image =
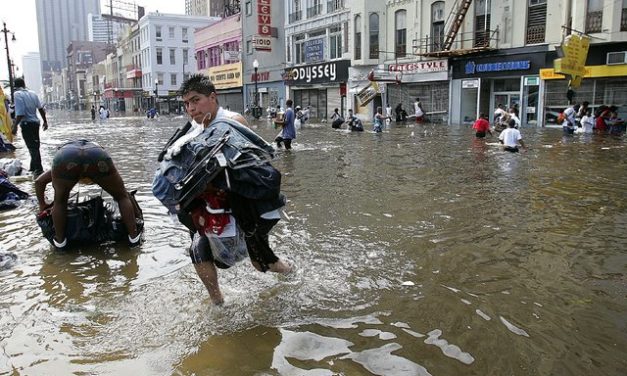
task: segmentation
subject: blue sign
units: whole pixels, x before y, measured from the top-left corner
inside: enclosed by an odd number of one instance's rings
[[[314,39],[308,40],[304,42],[305,54],[305,63],[312,63],[324,61],[324,38],[318,38]]]
[[[469,61],[465,66],[465,74],[470,74],[492,72],[510,71],[517,70],[528,70],[531,68],[531,64],[530,60],[523,60],[519,61],[499,62],[493,63],[475,64],[475,61]]]

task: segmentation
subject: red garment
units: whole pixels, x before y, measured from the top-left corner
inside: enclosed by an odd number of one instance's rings
[[[191,213],[192,219],[197,230],[201,231],[202,234],[209,232],[218,235],[222,234],[225,227],[230,223],[230,216],[228,213],[229,207],[225,193],[213,193],[205,192],[198,197],[203,200],[206,205],[203,207],[202,205],[195,208]],[[213,210],[224,209],[228,212],[225,213],[214,214],[208,211],[207,207]]]
[[[486,132],[488,131],[490,127],[489,123],[486,119],[480,118],[476,120],[473,126],[473,130],[474,129],[478,132]]]
[[[606,123],[604,117],[602,116],[600,116],[596,118],[596,121],[595,128],[597,132],[605,132],[607,129]]]

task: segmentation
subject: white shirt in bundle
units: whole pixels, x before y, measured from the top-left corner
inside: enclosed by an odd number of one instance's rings
[[[593,116],[589,116],[585,115],[581,118],[581,124],[583,128],[583,133],[593,133],[594,123],[595,125],[595,120]]]

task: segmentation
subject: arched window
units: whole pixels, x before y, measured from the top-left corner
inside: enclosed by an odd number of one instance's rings
[[[362,43],[362,38],[361,40],[362,32],[361,17],[360,15],[356,15],[354,21],[354,59],[359,60],[361,59]]]
[[[378,59],[379,55],[379,16],[375,13],[371,13],[369,17],[369,34],[370,38],[369,39],[370,43],[369,50],[370,51],[369,56],[370,59]]]
[[[395,12],[395,53],[396,57],[402,57],[406,56],[406,47],[407,43],[406,28],[406,10],[399,10]]]
[[[443,46],[444,40],[445,8],[445,1],[437,1],[432,4],[431,9],[431,37],[432,35],[430,46],[432,52],[441,51]]]

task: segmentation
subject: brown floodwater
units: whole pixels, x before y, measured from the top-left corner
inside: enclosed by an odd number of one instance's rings
[[[112,243],[59,254],[43,238],[35,221],[36,205],[32,199],[15,210],[0,212],[0,251],[16,254],[17,260],[0,269],[0,375],[552,375],[623,375],[627,367],[627,253],[627,161],[624,138],[593,136],[563,136],[560,129],[524,128],[522,134],[530,149],[524,154],[503,153],[492,138],[478,142],[467,126],[426,125],[394,127],[381,134],[336,132],[328,124],[310,125],[300,130],[292,152],[279,151],[274,163],[283,173],[283,190],[289,201],[269,239],[277,254],[294,262],[298,271],[288,276],[259,273],[246,261],[218,274],[226,301],[224,307],[214,308],[187,255],[189,236],[150,193],[158,152],[175,128],[185,123],[184,117],[164,117],[152,121],[141,117],[112,118],[101,124],[76,115],[52,113],[51,129],[42,135],[42,158],[47,168],[56,147],[68,139],[85,138],[101,143],[111,154],[129,189],[135,189],[146,220],[145,242],[138,250]],[[270,141],[277,132],[264,120],[252,125],[259,134]],[[28,153],[20,139],[16,155],[28,166]],[[33,194],[33,181],[16,179],[21,188]],[[100,190],[82,185],[78,190],[82,198]]]

